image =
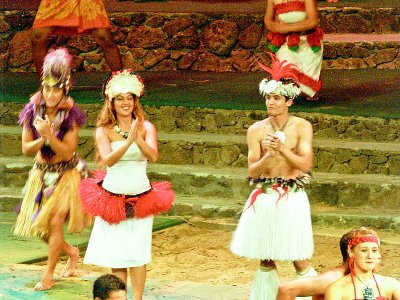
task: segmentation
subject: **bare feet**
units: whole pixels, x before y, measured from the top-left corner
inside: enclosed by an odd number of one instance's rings
[[[78,262],[80,253],[79,249],[74,247],[73,254],[71,255],[61,273],[62,278],[63,277],[68,277],[73,276]]]
[[[47,280],[43,279],[35,285],[34,290],[38,291],[42,291],[51,289],[55,284],[54,280]]]

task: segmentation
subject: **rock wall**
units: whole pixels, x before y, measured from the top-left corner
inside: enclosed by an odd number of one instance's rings
[[[263,15],[228,15],[133,13],[126,12],[109,14],[113,25],[112,32],[123,57],[124,65],[136,71],[187,70],[212,71],[236,71],[243,72],[259,70],[255,58],[261,61],[267,61],[263,22]],[[324,61],[323,68],[400,68],[400,41],[396,42],[349,42],[345,43],[325,42]],[[324,8],[320,10],[321,25],[326,33],[360,33],[369,34],[400,33],[400,9]],[[35,11],[0,11],[0,71],[33,71],[29,34],[35,15]],[[95,71],[108,69],[103,53],[90,35],[59,38],[55,37],[51,40],[51,44],[66,45],[74,55],[73,66],[75,70]]]
[[[264,119],[267,116],[265,111],[211,109],[205,108],[165,106],[158,107],[145,105],[143,107],[147,118],[154,124],[159,131],[170,133],[207,133],[241,135],[246,135],[248,127],[256,121]],[[387,119],[372,117],[340,116],[316,113],[294,113],[292,114],[309,120],[313,125],[314,134],[316,138],[329,138],[333,140],[337,139],[370,142],[400,142],[400,119]],[[9,126],[16,126],[19,112],[22,110],[24,104],[19,103],[0,103],[0,125]],[[101,108],[101,104],[79,104],[88,117],[88,121],[86,126],[90,128],[95,126],[97,116]]]

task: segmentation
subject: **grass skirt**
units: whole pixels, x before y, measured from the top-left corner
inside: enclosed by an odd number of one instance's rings
[[[312,226],[310,212],[310,207],[306,193],[302,190],[295,192],[290,192],[284,197],[278,201],[279,193],[268,188],[268,193],[262,193],[258,195],[253,205],[249,207],[251,200],[251,196],[247,201],[236,230],[234,233],[230,248],[233,253],[237,255],[253,259],[285,261],[296,261],[310,259],[313,254],[313,241]]]
[[[84,211],[93,216],[99,216],[104,220],[112,224],[117,224],[125,220],[130,217],[138,218],[145,218],[152,215],[157,215],[168,211],[172,206],[174,199],[174,193],[169,182],[153,182],[149,191],[136,196],[116,195],[105,190],[101,185],[106,173],[103,171],[96,171],[93,178],[88,178],[83,180],[80,187],[80,192],[83,204]]]
[[[53,217],[59,214],[67,214],[68,225],[67,229],[69,233],[80,232],[87,226],[91,224],[92,218],[83,212],[79,192],[79,186],[81,179],[81,174],[74,168],[64,172],[51,195],[47,198],[43,197],[40,205],[34,200],[42,188],[42,182],[41,177],[43,171],[35,168],[30,171],[28,180],[25,187],[25,192],[21,207],[14,229],[14,234],[22,236],[35,236],[41,238],[47,238],[50,233],[50,224]]]

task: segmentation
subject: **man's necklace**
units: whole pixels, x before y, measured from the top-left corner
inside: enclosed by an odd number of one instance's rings
[[[129,134],[129,132],[122,131],[119,127],[117,123],[114,127],[115,132],[116,132],[126,139],[127,139],[127,138]]]
[[[272,127],[275,132],[275,136],[276,134],[279,140],[280,140],[282,144],[284,144],[286,140],[286,136],[285,135],[284,130],[291,116],[289,115],[287,119],[283,125],[278,129],[277,130],[273,123],[271,119],[270,122],[270,123]]]
[[[365,287],[363,291],[363,300],[374,300],[374,294],[372,288],[370,287],[369,286],[373,277],[373,276],[369,279],[368,284],[365,284],[359,277],[355,275],[355,276]]]

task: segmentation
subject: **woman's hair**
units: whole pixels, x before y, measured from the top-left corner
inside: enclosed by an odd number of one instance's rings
[[[363,236],[372,235],[376,237],[378,237],[377,233],[373,230],[369,228],[365,227],[360,227],[360,228],[352,230],[349,232],[343,235],[340,241],[340,250],[342,255],[343,261],[343,263],[348,263],[348,258],[349,260],[348,253],[348,246],[350,241],[354,238],[362,237]],[[348,274],[350,270],[346,270],[346,274]]]

